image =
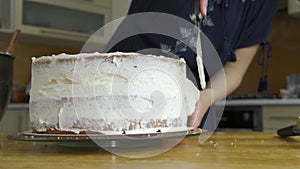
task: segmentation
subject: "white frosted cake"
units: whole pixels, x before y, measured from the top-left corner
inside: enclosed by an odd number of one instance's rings
[[[187,128],[187,116],[194,112],[195,104],[199,95],[199,91],[186,77],[186,65],[184,60],[169,58],[162,56],[146,55],[135,53],[125,53],[117,52],[115,53],[86,53],[74,55],[63,54],[50,56],[44,56],[32,59],[32,78],[30,96],[30,118],[33,132],[42,133],[75,133],[94,132],[108,134],[163,132],[181,130]]]

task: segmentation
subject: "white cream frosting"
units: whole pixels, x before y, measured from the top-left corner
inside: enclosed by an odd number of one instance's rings
[[[117,52],[113,53],[85,53],[74,55],[62,54],[50,56],[45,56],[32,59],[32,86],[30,94],[30,120],[35,128],[40,131],[46,130],[46,128],[52,128],[58,130],[78,132],[82,130],[95,131],[105,133],[117,132],[119,133],[124,130],[139,131],[144,131],[149,128],[153,128],[157,129],[175,127],[186,127],[187,121],[187,116],[193,112],[199,95],[198,89],[186,78],[185,61],[169,58],[163,56],[145,55],[134,53],[126,53]],[[165,120],[163,123],[158,120]]]

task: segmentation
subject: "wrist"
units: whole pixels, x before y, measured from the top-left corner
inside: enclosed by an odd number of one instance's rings
[[[206,105],[211,106],[215,101],[214,102],[212,95],[213,97],[213,90],[211,88],[207,88],[201,91],[200,92],[200,96],[199,101],[202,103],[206,103]]]

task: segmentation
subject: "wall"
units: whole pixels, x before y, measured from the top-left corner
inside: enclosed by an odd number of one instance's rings
[[[268,93],[278,93],[281,88],[286,88],[286,75],[294,73],[300,73],[300,18],[295,18],[287,15],[286,11],[278,13],[273,23],[270,34],[270,41],[273,47],[273,53],[269,61],[269,89]],[[239,93],[243,94],[250,93],[256,93],[259,81],[261,68],[258,64],[258,58],[257,56],[250,66],[248,72],[247,72],[241,85],[234,93],[236,94]]]
[[[80,52],[80,48],[65,47],[52,45],[45,45],[38,43],[33,43],[23,42],[20,40],[22,42],[18,42],[16,46],[15,51],[13,54],[15,56],[14,65],[14,69],[13,74],[14,72],[13,84],[19,86],[23,87],[27,85],[30,80],[31,68],[31,57],[36,57],[45,55],[49,55],[63,53],[78,53]],[[6,47],[8,46],[8,42],[6,41],[0,41],[0,51],[5,51]]]

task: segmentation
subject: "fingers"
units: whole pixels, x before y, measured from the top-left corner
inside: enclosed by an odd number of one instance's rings
[[[207,15],[207,12],[208,0],[200,0],[200,10],[202,15],[205,16]]]
[[[202,120],[203,116],[204,115],[202,111],[203,108],[202,103],[201,105],[198,101],[196,104],[196,107],[194,113],[190,116],[188,118],[188,125],[189,127],[193,127],[195,128],[199,127],[200,124]]]
[[[204,116],[211,105],[211,89],[208,88],[203,90],[200,93],[199,99],[196,103],[195,105],[195,109],[192,115],[188,117],[188,126],[191,127],[198,128]]]
[[[188,127],[191,127],[198,128],[201,122],[201,120],[198,116],[199,114],[195,112],[196,113],[194,113],[190,116],[188,118]]]

